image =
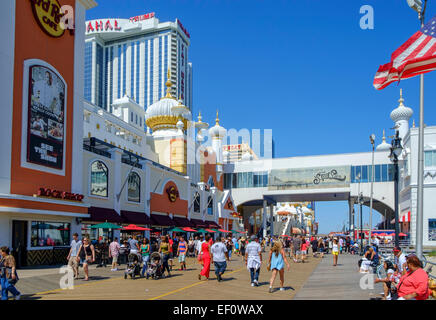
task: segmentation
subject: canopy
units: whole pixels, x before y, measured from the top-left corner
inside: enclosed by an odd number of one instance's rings
[[[381,236],[383,236],[381,237],[388,236],[388,234],[386,233],[381,233],[376,235]]]
[[[174,228],[170,229],[169,228],[168,232],[188,232],[184,230],[177,227]]]
[[[240,233],[240,232],[232,229],[231,232],[234,233]]]
[[[136,225],[132,224],[128,225],[128,226],[123,228],[122,230],[127,231],[151,231],[152,229],[140,227]]]
[[[91,226],[91,229],[119,229],[123,227],[116,225],[109,222],[105,222],[103,223],[102,223],[94,225]]]
[[[206,232],[213,233],[215,233],[218,232],[211,229],[205,229]]]
[[[187,232],[196,232],[198,231],[189,227],[185,227],[187,228],[183,228],[181,229]]]
[[[408,235],[404,233],[399,233],[399,236],[403,237]]]
[[[207,233],[209,232],[204,229],[200,229],[195,232],[200,233]]]
[[[226,230],[222,229],[218,229],[219,232],[224,233],[230,233],[231,231]]]

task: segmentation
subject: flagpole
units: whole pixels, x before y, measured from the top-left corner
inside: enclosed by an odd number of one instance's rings
[[[417,181],[418,185],[417,194],[417,204],[416,227],[416,252],[418,257],[422,260],[423,254],[423,184],[424,174],[423,170],[424,166],[424,103],[424,74],[420,74],[420,106],[419,125],[418,148],[418,177]],[[425,12],[427,1],[425,1],[423,11],[419,14],[419,18],[421,23],[421,28],[425,27],[424,26]]]

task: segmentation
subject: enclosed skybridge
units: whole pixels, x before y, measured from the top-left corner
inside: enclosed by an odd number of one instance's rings
[[[369,206],[372,175],[372,152],[364,153],[339,154],[282,158],[253,160],[229,163],[224,166],[224,189],[232,189],[232,195],[236,205],[243,207],[244,216],[253,212],[262,207],[274,205],[279,202],[328,201],[348,201],[351,215],[353,204],[357,203],[359,192],[363,197],[364,205]],[[374,154],[374,171],[373,208],[389,220],[393,218],[394,208],[394,167],[388,158],[389,152],[385,151],[379,151]]]

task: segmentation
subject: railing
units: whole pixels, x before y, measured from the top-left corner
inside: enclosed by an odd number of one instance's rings
[[[111,158],[111,154],[109,152],[102,150],[100,150],[94,147],[88,145],[84,143],[83,145],[83,149],[105,157],[110,158]]]
[[[142,169],[142,165],[136,162],[132,161],[128,159],[122,158],[121,161],[122,163]]]
[[[426,260],[428,259],[424,256],[423,261],[423,268],[427,268],[425,267],[430,266],[426,269],[426,273],[427,271],[429,277],[436,280],[436,275],[433,275],[432,272],[433,266],[436,266],[436,263]]]

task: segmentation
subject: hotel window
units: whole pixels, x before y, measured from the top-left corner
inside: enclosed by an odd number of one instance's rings
[[[140,201],[141,179],[139,175],[135,172],[133,172],[129,175],[128,182],[128,201],[132,202],[136,202],[139,203]]]
[[[383,166],[382,164],[382,182],[384,182],[388,181],[388,165],[384,164]]]
[[[213,199],[210,195],[208,198],[208,203],[207,212],[209,215],[213,215]]]
[[[119,45],[118,47],[118,51],[117,62],[118,60],[117,67],[118,71],[117,82],[117,90],[118,98],[121,98],[121,45]],[[111,102],[112,104],[112,101]]]
[[[126,87],[126,69],[127,51],[127,44],[123,44],[123,89],[121,93],[122,96],[124,96],[124,94],[127,94]]]
[[[31,228],[31,247],[36,247],[59,246],[68,246],[70,243],[70,223],[60,223],[37,221],[32,221]]]
[[[135,116],[135,124],[138,124],[138,117],[136,113]]]
[[[425,167],[436,167],[436,150],[431,150],[433,151],[425,151],[424,153],[425,159]]]
[[[195,212],[199,213],[200,211],[200,202],[201,200],[199,192],[196,192],[194,198],[194,212]]]
[[[131,116],[130,119],[131,117],[130,121],[133,122],[133,117],[134,119],[133,114],[133,112],[131,112]]]
[[[87,101],[91,102],[92,93],[92,42],[86,42],[85,45],[85,55],[84,68],[85,66],[84,75],[84,96]]]
[[[101,161],[97,160],[91,164],[91,179],[90,194],[92,195],[104,197],[108,197],[108,169],[106,165]]]
[[[130,93],[130,97],[132,97],[133,98],[135,96],[134,91],[134,83],[135,71],[134,73],[135,61],[134,57],[135,55],[135,43],[132,42],[130,46],[131,54],[130,65],[131,63],[131,73],[130,86],[131,88]]]
[[[214,187],[215,185],[214,186],[214,181],[212,176],[210,176],[208,180],[208,183],[209,187]]]

